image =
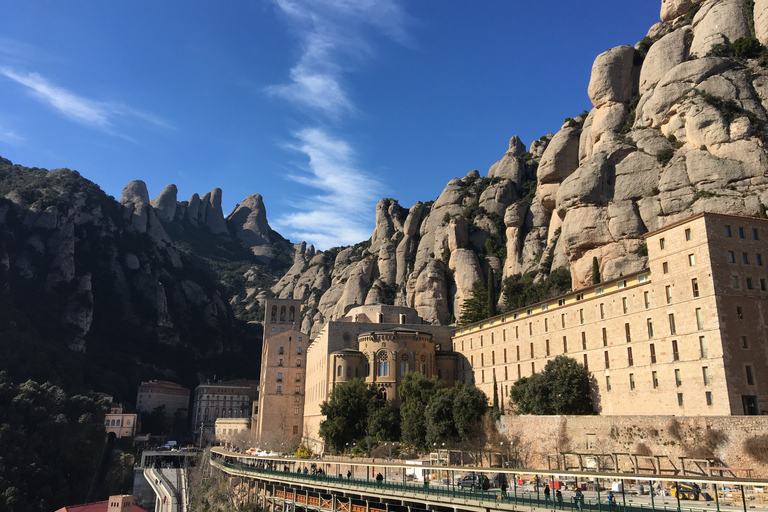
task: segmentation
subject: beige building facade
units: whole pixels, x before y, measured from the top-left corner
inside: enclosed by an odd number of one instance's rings
[[[111,403],[109,411],[105,417],[105,427],[107,434],[114,434],[116,438],[131,437],[135,436],[137,425],[137,414],[133,413],[125,413],[122,404],[115,403]]]
[[[356,378],[364,378],[366,382],[377,385],[386,395],[390,402],[399,403],[397,387],[403,375],[409,371],[421,371],[429,377],[435,375],[452,383],[457,378],[456,367],[456,356],[451,349],[451,327],[425,324],[413,308],[377,304],[360,306],[350,309],[344,317],[327,323],[308,347],[306,361],[306,392],[304,409],[303,442],[316,451],[323,451],[324,444],[319,435],[319,424],[324,418],[319,408],[328,398],[335,385]]]
[[[215,422],[215,441],[218,443],[226,443],[234,440],[238,440],[245,436],[249,436],[251,423],[250,418],[218,418]]]
[[[235,380],[231,381],[208,382],[199,384],[195,390],[193,405],[193,431],[199,433],[201,428],[213,435],[215,422],[219,418],[250,418],[252,402],[258,399],[258,381],[248,380]]]
[[[150,413],[155,409],[159,407],[164,407],[166,419],[166,422],[170,424],[176,415],[181,415],[183,420],[187,421],[189,410],[190,394],[190,390],[178,384],[172,382],[159,380],[151,380],[153,381],[143,382],[138,386],[136,406],[138,412],[145,412]]]
[[[768,412],[768,347],[766,317],[768,307],[767,274],[764,258],[768,255],[768,221],[762,219],[702,213],[646,235],[649,269],[455,329],[452,348],[459,356],[458,367],[461,380],[472,382],[491,396],[494,376],[507,403],[510,388],[517,379],[542,371],[547,361],[563,353],[588,367],[596,384],[593,400],[600,415],[750,415]]]

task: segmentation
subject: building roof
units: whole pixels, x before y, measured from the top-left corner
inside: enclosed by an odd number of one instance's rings
[[[151,380],[153,381],[142,382],[139,387],[142,388],[147,387],[151,387],[180,390],[190,391],[186,388],[185,388],[179,384],[173,382],[161,380]]]
[[[107,512],[108,510],[109,500],[104,501],[78,505],[66,506],[56,510],[55,512]],[[136,504],[132,504],[131,511],[134,512],[148,512],[147,510],[137,506]]]
[[[644,234],[643,237],[646,239],[657,234],[703,217],[717,217],[725,219],[741,220],[753,222],[759,221],[762,222],[767,222],[766,220],[758,217],[754,217],[738,215],[707,212],[702,212],[674,222],[650,232]]]
[[[359,336],[367,335],[384,334],[413,334],[418,335],[420,334],[431,335],[433,334],[423,329],[416,329],[404,327],[395,327],[390,329],[386,329],[364,332],[360,333]]]
[[[331,351],[331,355],[363,355],[361,354],[363,353],[358,350],[352,348],[348,348],[346,347],[339,350],[332,352]]]

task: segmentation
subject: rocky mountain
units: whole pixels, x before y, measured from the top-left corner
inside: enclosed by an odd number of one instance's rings
[[[260,331],[236,318],[229,300],[236,285],[226,283],[227,265],[241,266],[270,274],[272,269],[259,262],[259,257],[237,242],[221,212],[221,190],[216,190],[200,198],[193,196],[193,206],[175,202],[175,187],[169,185],[154,202],[149,201],[145,184],[135,181],[126,185],[120,203],[73,170],[28,169],[0,158],[0,366],[14,378],[48,380],[70,387],[84,386],[105,391],[132,402],[138,380],[161,377],[174,378],[194,387],[198,372],[256,378],[258,370]],[[261,227],[258,213],[253,220],[247,214],[237,233],[247,231],[251,225]],[[254,199],[237,211],[258,212],[260,199]],[[270,246],[267,256],[273,263],[276,259]],[[265,241],[273,235],[265,231]]]
[[[604,280],[644,268],[647,263],[643,234],[700,211],[763,215],[768,201],[768,160],[764,144],[768,115],[768,0],[661,0],[660,20],[638,44],[610,49],[595,58],[587,92],[594,108],[565,121],[560,129],[526,146],[516,136],[484,177],[476,170],[450,181],[437,199],[404,208],[395,199],[381,199],[376,208],[372,237],[354,246],[318,251],[304,243],[293,245],[269,227],[262,196],[250,195],[225,218],[219,189],[178,202],[176,185],[169,185],[152,201],[142,181],[128,183],[118,204],[71,170],[23,170],[3,160],[0,166],[0,270],[6,295],[30,319],[48,319],[40,331],[75,351],[90,351],[99,345],[180,347],[196,355],[225,353],[240,319],[258,319],[265,296],[305,300],[301,329],[316,334],[325,321],[340,317],[353,304],[387,303],[414,307],[428,322],[446,324],[459,318],[463,302],[492,269],[497,290],[502,280],[521,274],[540,282],[555,268],[568,268],[574,289],[591,283],[594,258]]]
[[[764,140],[768,118],[768,0],[662,0],[661,19],[636,46],[620,46],[600,54],[594,62],[588,92],[594,108],[565,122],[559,131],[533,142],[528,149],[514,136],[505,154],[482,176],[476,171],[451,181],[436,200],[403,209],[394,199],[383,199],[376,208],[376,227],[370,240],[356,246],[317,254],[303,247],[296,252],[293,266],[270,291],[281,297],[304,299],[311,305],[303,321],[303,330],[316,332],[323,321],[341,316],[351,304],[387,302],[414,307],[429,322],[446,323],[459,316],[461,305],[477,281],[485,282],[489,267],[500,280],[516,274],[536,273],[539,280],[554,268],[569,268],[574,289],[591,283],[593,258],[597,258],[603,280],[642,269],[647,263],[643,234],[695,213],[706,211],[763,216],[768,199],[768,168]]]

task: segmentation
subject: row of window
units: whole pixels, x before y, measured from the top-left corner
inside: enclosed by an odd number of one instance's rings
[[[278,372],[277,377],[277,382],[282,382],[283,378],[283,374],[282,372]],[[297,373],[295,378],[296,382],[300,382],[301,380],[301,374],[299,373]]]
[[[736,275],[731,275],[731,284],[732,288],[737,289],[741,289],[741,277]],[[752,290],[756,289],[756,284],[751,277],[744,278],[745,286],[746,290]],[[759,286],[760,291],[768,291],[768,285],[765,278],[758,278]]]
[[[742,251],[741,255],[741,259],[743,264],[748,265],[750,264],[750,257],[748,253]],[[728,259],[729,263],[736,263],[736,255],[734,251],[728,251]],[[756,252],[754,260],[757,266],[762,266],[762,255]]]
[[[121,420],[119,419],[109,419],[105,420],[105,426],[109,427],[111,426],[115,426],[120,427],[121,425]],[[125,422],[125,426],[130,426],[131,424],[131,420],[126,418]]]
[[[284,366],[284,361],[281,357],[278,361],[278,362],[277,366],[280,367]],[[297,359],[296,362],[296,367],[301,367],[302,365],[302,361],[301,359]]]
[[[301,392],[301,386],[295,386],[295,394],[300,394]],[[277,385],[276,388],[276,393],[282,393],[282,385]]]
[[[745,234],[747,229],[751,229],[752,235],[753,240],[759,240],[758,230],[755,228],[750,228],[738,227],[737,230],[738,230],[739,238],[746,238]],[[731,237],[732,235],[731,227],[728,225],[724,225],[725,233],[725,237]]]
[[[279,355],[283,355],[285,352],[283,345],[278,348],[278,353]],[[302,347],[297,347],[297,354],[300,355],[302,354]],[[301,337],[300,336],[298,341],[301,341]],[[290,342],[290,337],[289,340]]]

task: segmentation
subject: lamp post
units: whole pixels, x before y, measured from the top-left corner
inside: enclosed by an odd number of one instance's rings
[[[502,441],[500,444],[503,447],[506,443],[507,457],[506,467],[508,468],[510,465],[509,445],[509,444]]]

